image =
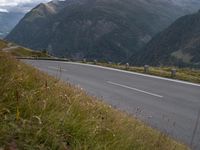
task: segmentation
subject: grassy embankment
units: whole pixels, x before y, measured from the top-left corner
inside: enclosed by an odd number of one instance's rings
[[[165,135],[155,130],[148,127],[143,123],[125,114],[118,111],[88,95],[83,91],[69,84],[62,82],[18,61],[9,54],[4,52],[0,52],[0,135],[0,149],[52,149],[61,149],[65,150],[76,149],[89,149],[93,150],[97,149],[101,150],[104,149],[123,150],[128,149],[132,150],[136,149],[159,150],[179,150],[186,149],[186,147],[176,142]]]
[[[34,51],[27,49],[19,47],[19,48],[14,49],[11,51],[10,52],[12,55],[22,57],[49,57],[48,54],[47,54],[44,52]]]
[[[187,81],[195,83],[200,83],[200,70],[196,69],[196,70],[188,68],[184,68],[170,67],[149,67],[149,70],[147,74],[163,77],[176,79],[180,80]],[[96,62],[98,63],[95,63],[97,65],[108,67],[124,70],[135,72],[142,73],[144,73],[144,67],[129,66],[128,70],[125,65],[112,64],[104,63]],[[171,76],[171,71],[172,69],[176,69],[176,76],[174,77]],[[95,64],[94,63],[92,63],[90,61],[90,64]]]
[[[46,52],[34,51],[27,48],[22,47],[8,42],[6,41],[4,41],[0,39],[0,50],[4,50],[5,52],[9,53],[14,56],[19,57],[49,57],[49,56]]]

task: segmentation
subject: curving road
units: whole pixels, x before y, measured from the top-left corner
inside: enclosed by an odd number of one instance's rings
[[[200,119],[197,117],[200,110],[200,85],[182,81],[174,80],[158,77],[114,69],[97,66],[76,63],[68,62],[61,62],[37,60],[22,60],[25,62],[53,76],[59,77],[63,80],[79,86],[87,91],[91,95],[101,98],[106,102],[119,109],[127,112],[139,118],[155,128],[156,128],[185,143],[195,150],[200,150]]]

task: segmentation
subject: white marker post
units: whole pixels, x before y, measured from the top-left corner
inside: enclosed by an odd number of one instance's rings
[[[176,77],[176,74],[177,70],[176,69],[172,69],[171,72],[171,77],[174,78]]]
[[[149,65],[145,65],[144,68],[144,73],[149,73]]]

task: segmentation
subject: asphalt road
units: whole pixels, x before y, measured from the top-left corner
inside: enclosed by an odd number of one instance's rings
[[[196,150],[200,150],[200,120],[198,120],[198,112],[200,109],[200,84],[195,84],[152,76],[134,73],[90,65],[76,63],[35,60],[22,60],[47,73],[63,80],[79,86],[84,89],[90,94],[104,100],[107,103],[119,109],[127,112],[135,116],[144,121],[154,128],[158,129],[183,142],[191,146],[192,144],[192,149]]]

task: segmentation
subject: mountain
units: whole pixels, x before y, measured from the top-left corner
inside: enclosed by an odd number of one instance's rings
[[[176,19],[181,16],[196,10],[199,5],[200,8],[200,1],[196,0],[115,0],[71,0],[61,1],[55,0],[51,2],[39,5],[26,14],[24,18],[19,23],[6,38],[6,39],[27,47],[40,50],[47,49],[52,54],[63,57],[64,56],[76,58],[98,59],[112,61],[122,61],[128,59],[133,54],[137,52],[157,33],[165,28]]]
[[[142,65],[146,64],[153,65],[199,65],[200,67],[200,10],[199,12],[194,14],[188,15],[185,16],[180,18],[165,30],[161,32],[152,39],[145,47],[142,51],[137,54],[133,55],[131,59],[130,60],[132,64]]]
[[[24,15],[23,13],[9,12],[0,12],[0,38],[2,38],[6,36],[14,27],[20,20],[23,16]]]

